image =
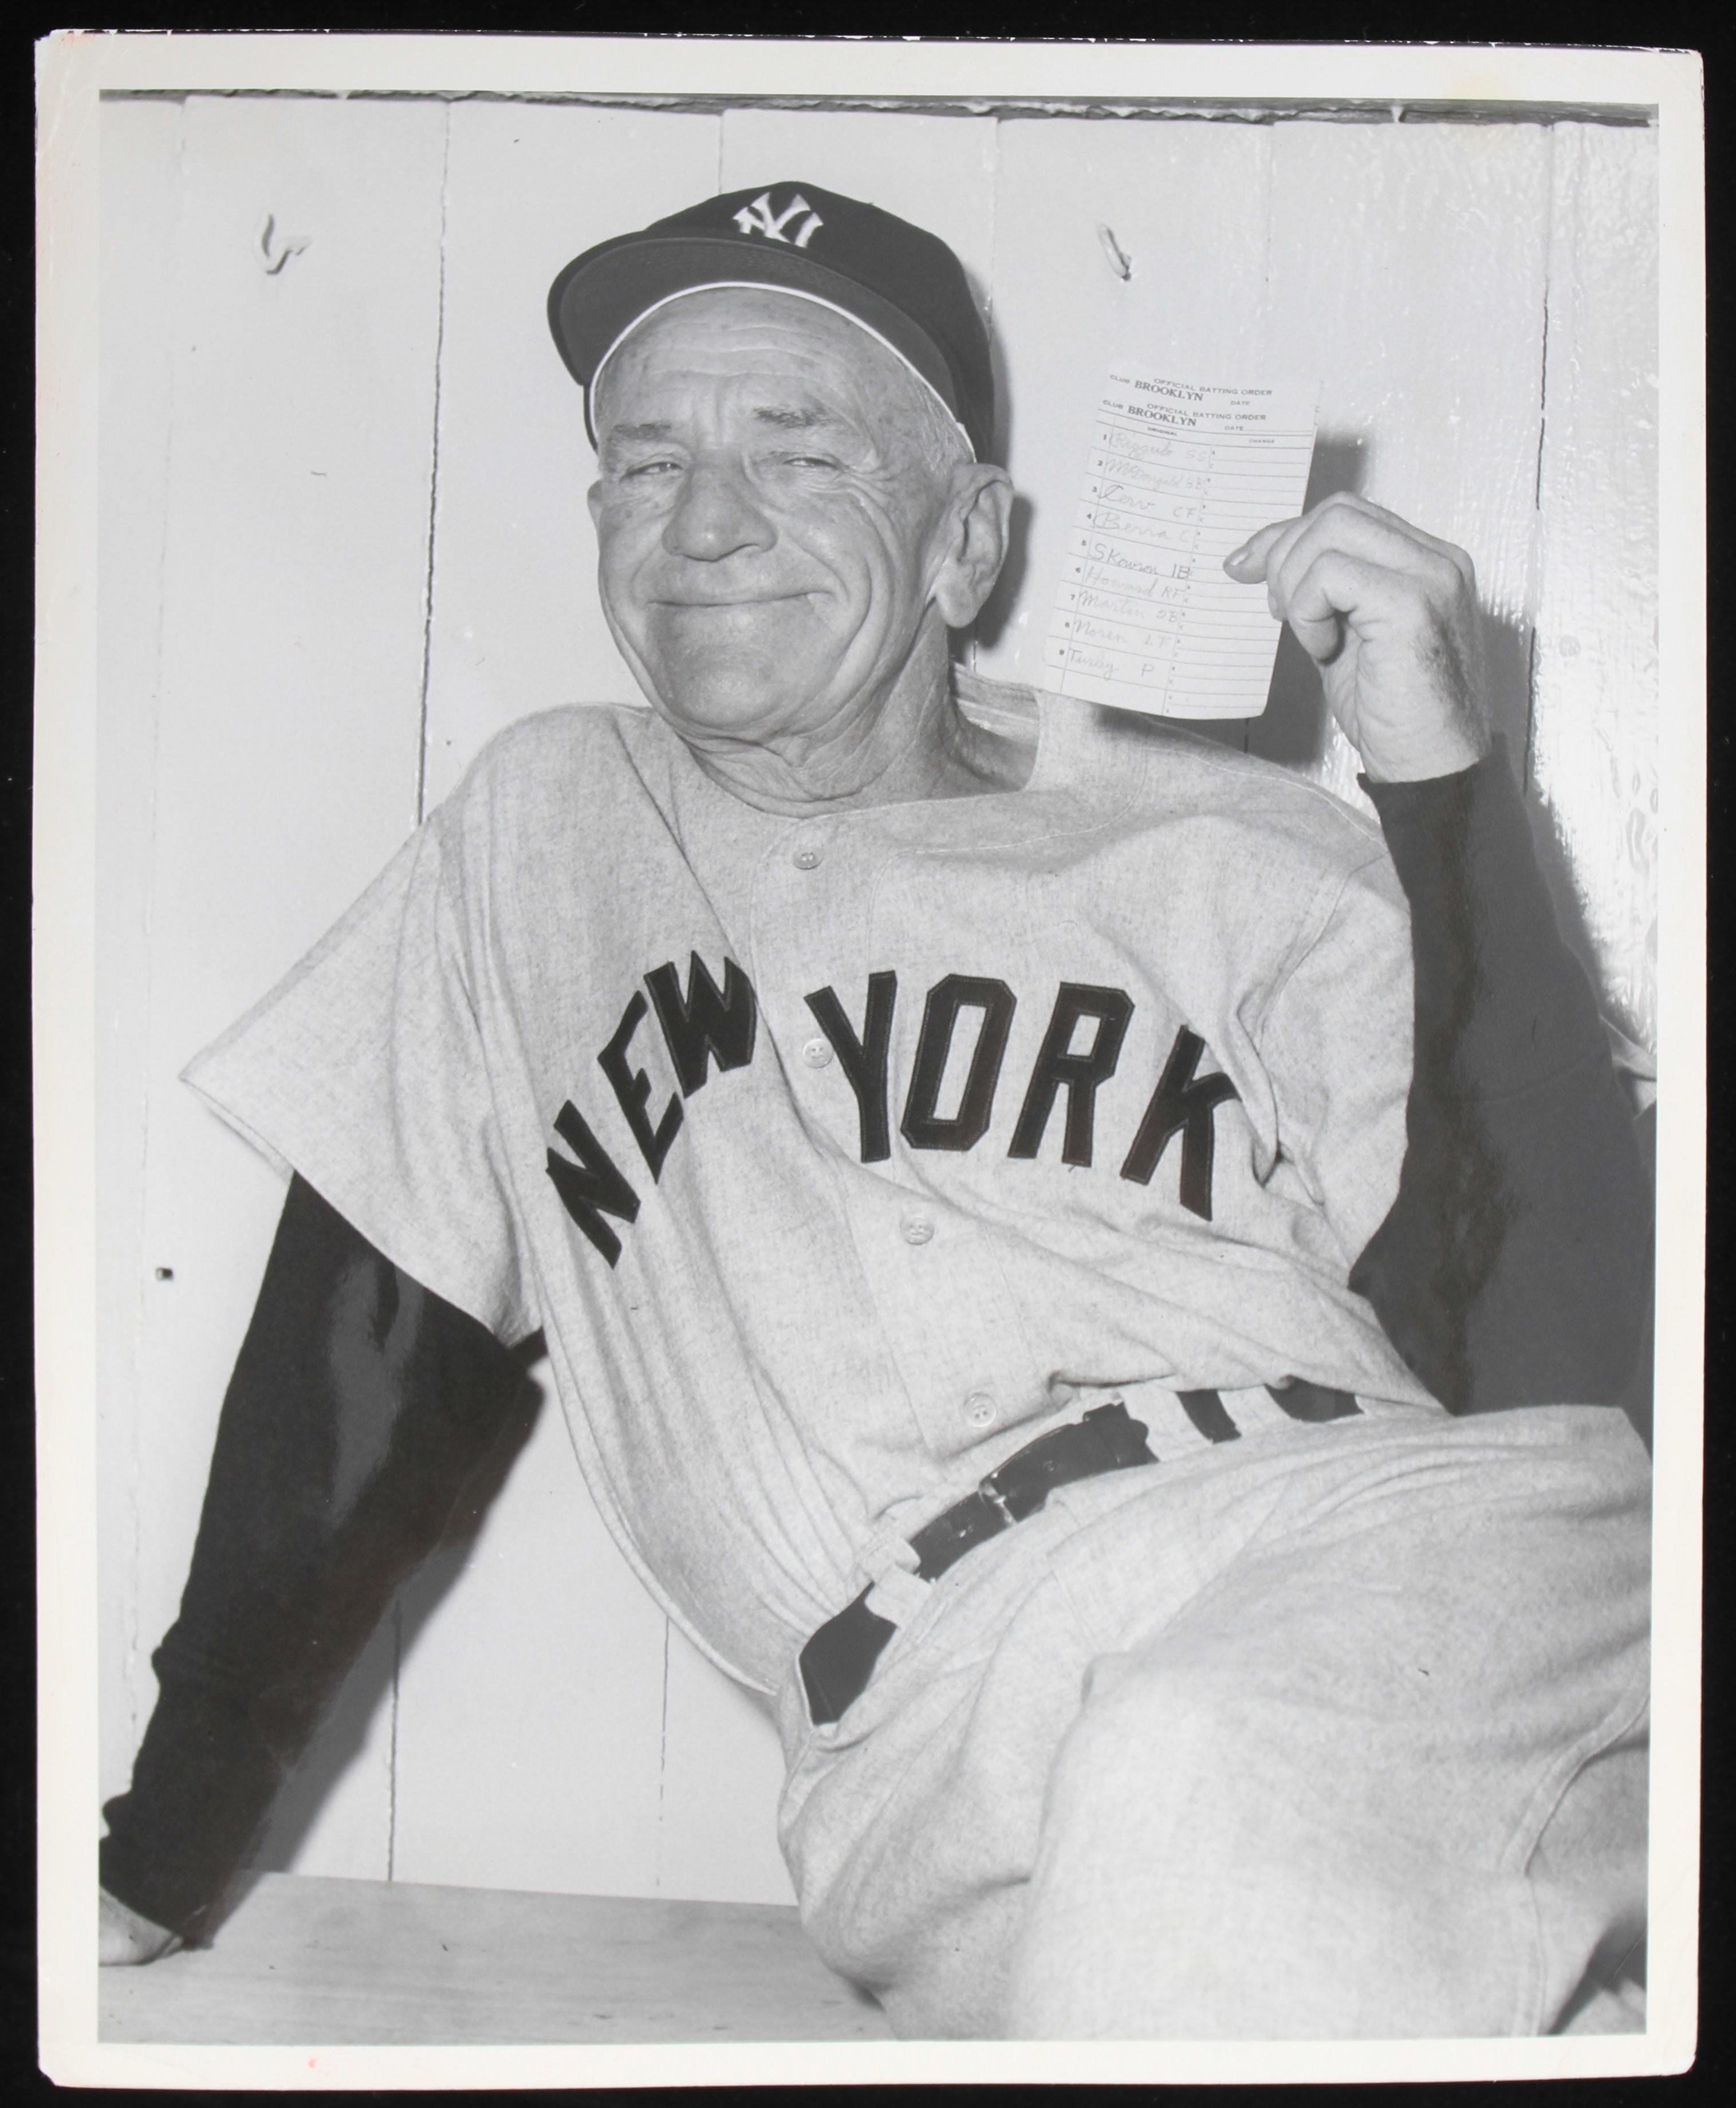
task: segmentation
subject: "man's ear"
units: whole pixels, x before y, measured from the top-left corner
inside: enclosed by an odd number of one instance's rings
[[[1013,487],[1007,471],[992,464],[974,462],[958,468],[942,531],[945,538],[930,597],[949,628],[963,628],[973,620],[991,591],[1008,554]]]
[[[599,480],[590,486],[587,493],[587,503],[593,525],[599,524],[602,503],[602,486]]]

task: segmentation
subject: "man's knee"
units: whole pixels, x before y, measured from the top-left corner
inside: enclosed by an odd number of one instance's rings
[[[1058,1746],[1045,1800],[1043,1849],[1100,1854],[1111,1868],[1132,1849],[1143,1858],[1184,1858],[1207,1829],[1228,1844],[1272,1798],[1260,1775],[1276,1758],[1287,1763],[1296,1732],[1281,1693],[1256,1672],[1229,1657],[1193,1649],[1155,1658],[1138,1652],[1102,1655],[1084,1678],[1080,1710]]]

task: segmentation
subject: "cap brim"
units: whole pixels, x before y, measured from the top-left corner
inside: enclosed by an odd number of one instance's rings
[[[680,293],[713,285],[751,283],[809,291],[862,322],[890,345],[934,390],[956,420],[960,417],[959,390],[938,346],[905,313],[856,281],[813,260],[793,247],[685,234],[629,236],[574,260],[551,287],[548,305],[550,325],[564,363],[586,392],[585,421],[591,430],[590,385],[602,360],[639,317]]]

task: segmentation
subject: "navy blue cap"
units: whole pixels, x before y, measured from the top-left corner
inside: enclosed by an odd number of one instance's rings
[[[805,183],[776,182],[717,197],[589,249],[564,268],[551,287],[548,308],[551,330],[566,367],[585,390],[586,429],[595,443],[590,390],[598,369],[624,335],[650,310],[682,294],[720,284],[764,285],[805,295],[843,312],[884,340],[931,387],[961,426],[980,459],[992,446],[994,393],[987,332],[956,254],[936,236],[878,208]]]

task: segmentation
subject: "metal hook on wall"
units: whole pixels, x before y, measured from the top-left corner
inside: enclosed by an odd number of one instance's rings
[[[1106,224],[1099,223],[1097,228],[1098,235],[1105,253],[1117,276],[1124,282],[1130,281],[1132,275],[1132,260],[1121,249],[1111,229]]]
[[[277,275],[291,256],[302,254],[310,245],[310,237],[302,234],[277,238],[274,214],[266,213],[255,237],[255,251],[263,269],[269,275]]]

